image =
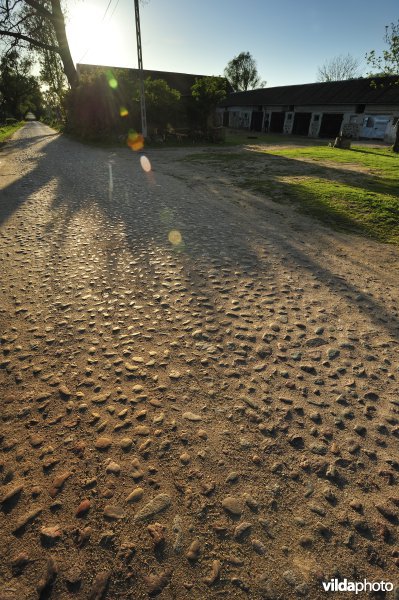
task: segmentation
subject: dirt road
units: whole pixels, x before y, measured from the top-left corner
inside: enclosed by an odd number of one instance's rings
[[[333,232],[293,211],[240,190],[219,173],[180,160],[188,150],[151,150],[146,154],[153,168],[146,173],[147,162],[129,150],[93,149],[64,138],[39,123],[29,123],[0,152],[1,186],[0,217],[1,282],[0,286],[1,484],[0,598],[4,600],[63,599],[209,599],[221,597],[255,599],[326,598],[322,583],[332,578],[397,584],[399,568],[398,518],[399,436],[399,253],[396,248]],[[393,598],[390,592],[374,598]]]

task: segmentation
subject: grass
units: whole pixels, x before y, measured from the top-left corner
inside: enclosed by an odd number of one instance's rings
[[[383,242],[399,244],[399,155],[394,154],[390,149],[358,145],[347,151],[320,145],[287,148],[285,138],[283,148],[253,147],[237,152],[210,152],[194,154],[186,158],[192,161],[203,161],[217,164],[225,177],[229,173],[239,186],[270,198],[277,202],[292,202],[301,210],[335,229],[359,233]]]
[[[14,132],[18,130],[20,128],[26,123],[22,121],[11,125],[8,125],[0,126],[0,143],[4,142],[12,136]]]

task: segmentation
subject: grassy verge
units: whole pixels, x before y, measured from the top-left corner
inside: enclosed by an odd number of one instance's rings
[[[239,186],[270,198],[277,202],[292,202],[301,210],[336,229],[359,233],[384,242],[399,244],[399,157],[386,148],[376,148],[365,146],[356,146],[349,150],[332,149],[326,146],[306,146],[287,148],[253,148],[249,151],[228,153],[224,152],[200,153],[189,156],[187,160],[211,162],[225,175],[229,174]]]
[[[24,122],[20,122],[10,125],[0,126],[0,143],[4,142],[12,136],[14,132],[18,130],[20,128],[26,123]]]

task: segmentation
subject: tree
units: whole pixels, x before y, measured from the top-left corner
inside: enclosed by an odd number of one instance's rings
[[[148,122],[152,127],[164,129],[172,122],[176,119],[181,93],[170,87],[165,80],[159,79],[154,80],[149,77],[144,81],[147,118]]]
[[[234,91],[244,91],[265,86],[266,82],[261,80],[257,70],[256,62],[249,52],[241,52],[228,63],[224,71],[225,76],[229,82]]]
[[[197,78],[195,83],[191,88],[193,103],[192,107],[193,107],[192,115],[205,132],[208,128],[210,119],[215,110],[218,103],[226,97],[227,93],[227,83],[225,79],[221,77],[207,76],[209,77]]]
[[[377,56],[374,50],[367,54],[366,55],[367,62],[382,75],[398,75],[398,78],[394,85],[399,85],[399,19],[397,24],[391,22],[390,26],[386,26],[384,40],[388,45],[387,49],[383,51],[382,56]],[[395,153],[399,153],[399,122],[397,119],[396,126],[396,137],[392,148]],[[377,85],[372,80],[371,85]]]
[[[21,59],[15,49],[6,56],[8,57],[3,57],[0,63],[0,112],[2,118],[11,117],[22,119],[28,111],[33,111],[36,115],[40,114],[42,107],[42,96],[38,80],[34,76],[30,75],[31,63],[28,58]]]
[[[0,0],[0,34],[11,41],[8,50],[15,48],[40,51],[58,55],[61,61],[65,75],[71,88],[75,87],[78,79],[76,69],[70,51],[65,28],[65,20],[60,0]]]
[[[340,81],[344,80],[353,79],[360,77],[359,69],[360,65],[360,61],[349,54],[345,55],[340,55],[326,61],[325,61],[323,65],[318,67],[317,78],[318,82]]]

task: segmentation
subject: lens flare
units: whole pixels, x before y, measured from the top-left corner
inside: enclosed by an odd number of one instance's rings
[[[176,246],[182,243],[182,237],[181,233],[177,230],[171,230],[168,235],[168,239],[171,244],[175,246]]]
[[[152,169],[151,164],[149,160],[146,156],[142,155],[140,158],[140,163],[143,170],[147,173],[149,173],[151,170]]]
[[[131,149],[136,151],[141,150],[144,146],[144,139],[142,135],[134,131],[129,131],[127,142],[128,145]]]
[[[121,107],[120,110],[120,116],[122,117],[126,117],[130,114],[129,113],[126,107]]]
[[[108,84],[112,89],[116,89],[118,87],[118,83],[111,71],[107,71],[106,75],[108,83]]]

